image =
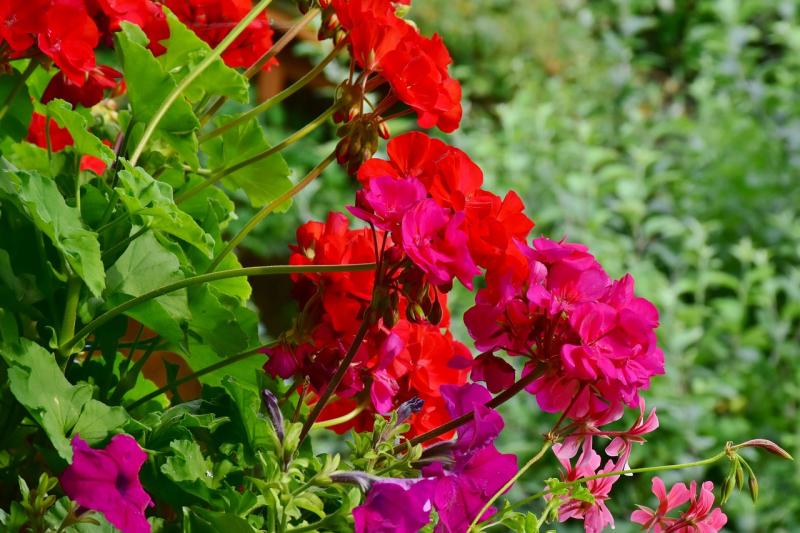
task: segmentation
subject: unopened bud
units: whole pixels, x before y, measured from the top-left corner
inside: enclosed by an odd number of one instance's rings
[[[335,472],[329,475],[332,483],[344,483],[358,486],[364,493],[369,491],[373,483],[380,480],[379,477],[363,472],[354,471],[350,472]]]
[[[427,318],[429,322],[433,325],[438,325],[441,321],[443,317],[443,310],[441,305],[438,300],[435,300],[431,306],[430,310],[427,314]]]
[[[734,446],[734,449],[750,447],[754,447],[763,449],[775,455],[788,460],[793,460],[793,458],[790,454],[775,443],[766,439],[753,439]]]
[[[385,121],[380,121],[378,124],[378,132],[381,138],[388,140],[390,137],[390,131],[388,125]]]
[[[405,402],[397,409],[397,425],[404,423],[411,415],[421,411],[425,401],[417,397],[413,397]]]
[[[279,442],[282,444],[285,438],[284,421],[276,396],[269,389],[264,389],[262,392],[262,399],[278,438]]]
[[[757,502],[759,489],[758,482],[755,476],[751,474],[748,478],[748,482],[749,490],[752,500],[755,504]]]
[[[720,503],[725,504],[734,490],[736,482],[734,475],[729,475],[726,479],[723,486],[721,495],[721,499]]]
[[[735,478],[737,487],[741,490],[744,485],[744,473],[742,468],[741,463],[737,463],[735,470]]]

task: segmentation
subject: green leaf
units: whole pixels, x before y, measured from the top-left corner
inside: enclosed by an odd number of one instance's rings
[[[270,202],[292,187],[292,183],[288,177],[290,173],[288,165],[280,154],[274,154],[235,172],[221,180],[224,185],[234,190],[240,188],[245,192],[253,206],[260,207]],[[258,122],[254,118],[227,131],[220,136],[209,140],[203,145],[208,156],[208,163],[210,168],[217,171],[247,159],[266,150],[270,147]],[[281,212],[289,208],[291,204],[288,202],[277,210]]]
[[[92,387],[85,383],[73,385],[66,380],[56,362],[54,356],[42,347],[26,339],[20,339],[19,344],[5,344],[0,347],[0,355],[9,366],[8,373],[10,388],[14,396],[28,411],[30,415],[45,431],[60,456],[70,462],[72,458],[72,449],[68,437],[78,434],[90,444],[98,444],[112,432],[126,423],[128,416],[121,407],[110,407],[92,398]]]
[[[148,124],[153,117],[161,104],[176,87],[176,82],[146,47],[146,37],[139,27],[126,22],[121,22],[122,31],[115,33],[117,48],[124,69],[128,97],[133,113],[133,119],[140,124]],[[178,152],[184,160],[194,167],[199,165],[197,154],[198,145],[195,133],[200,125],[186,99],[181,97],[176,100],[160,121],[156,132],[158,136]]]
[[[199,508],[189,508],[183,507],[183,533],[218,533],[223,531],[226,533],[256,533],[256,530],[244,519],[229,513],[215,512]]]
[[[127,169],[119,172],[118,177],[122,186],[116,188],[121,200],[131,214],[142,217],[145,221],[147,226],[153,230],[172,235],[190,244],[209,257],[213,257],[214,239],[199,226],[190,215],[183,211],[174,203],[172,189],[169,184],[153,179],[144,169],[137,167],[132,169],[126,164]]]
[[[184,278],[178,258],[158,242],[151,232],[146,232],[132,242],[107,273],[108,278],[107,301],[108,306],[115,306],[125,301]],[[168,293],[130,309],[126,314],[170,340],[179,341],[183,338],[183,325],[190,317],[186,289]]]
[[[29,171],[35,171],[45,176],[53,178],[62,173],[68,159],[67,153],[63,151],[48,154],[47,150],[26,141],[23,141],[2,147],[3,154],[15,167]]]
[[[105,279],[97,234],[84,228],[78,209],[68,206],[59,191],[54,181],[34,172],[19,172],[0,171],[0,197],[4,196],[11,201],[17,203],[20,207],[63,255],[76,274],[82,278],[93,295],[98,296],[102,293],[105,283]]]
[[[270,422],[261,412],[261,400],[255,389],[247,388],[239,382],[231,377],[227,377],[222,380],[222,384],[236,407],[236,416],[234,423],[246,438],[245,442],[252,454],[259,450],[274,450],[276,446],[276,438]]]
[[[250,340],[257,340],[257,332],[254,323],[249,332],[244,329],[248,324],[244,321],[240,322],[234,312],[239,305],[239,301],[218,293],[207,286],[201,286],[190,289],[189,304],[192,316],[191,329],[201,335],[205,343],[221,356],[230,355],[244,351],[250,344]],[[227,306],[222,302],[227,301]]]
[[[173,453],[161,467],[161,471],[170,479],[176,482],[187,481],[199,481],[209,486],[207,474],[210,472],[213,465],[204,458],[199,445],[192,440],[177,440],[170,443],[170,447]]]
[[[7,136],[16,141],[24,139],[27,133],[33,110],[33,105],[26,86],[22,80],[22,74],[12,69],[10,75],[4,73],[0,78],[0,105],[5,101],[13,91],[17,91],[12,101],[9,103],[8,110],[0,121],[0,131],[2,135]]]
[[[170,11],[166,10],[170,34],[169,38],[162,42],[166,48],[166,52],[157,58],[166,72],[170,73],[176,81],[180,81],[203,60],[212,52],[209,45],[188,28]],[[204,70],[202,74],[189,85],[186,92],[187,98],[192,101],[198,101],[206,94],[222,95],[241,102],[247,102],[249,98],[249,85],[247,79],[235,70],[227,66],[221,58],[217,58]]]
[[[74,141],[73,149],[77,152],[83,155],[90,155],[98,158],[109,164],[114,160],[115,154],[108,146],[104,145],[100,139],[88,131],[87,121],[80,113],[73,111],[69,103],[60,99],[56,99],[47,104],[47,113],[57,122],[59,126],[68,130]]]

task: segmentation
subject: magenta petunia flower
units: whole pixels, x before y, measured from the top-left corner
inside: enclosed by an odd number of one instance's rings
[[[427,522],[431,510],[436,509],[439,520],[434,532],[439,533],[464,532],[488,500],[510,480],[517,471],[517,458],[512,454],[501,454],[492,443],[503,428],[503,419],[497,412],[484,406],[491,397],[490,393],[480,385],[468,384],[461,387],[442,385],[442,394],[451,416],[457,417],[468,412],[474,412],[474,419],[459,428],[456,442],[447,444],[453,459],[446,465],[437,461],[422,470],[424,477],[415,479],[381,479],[373,483],[365,503],[353,510],[357,533],[409,533],[418,531]],[[480,519],[484,520],[496,512],[490,508]]]
[[[416,533],[429,522],[429,518],[431,507],[429,501],[429,485],[427,480],[404,480],[384,479],[372,486],[364,503],[354,509],[355,533]]]
[[[102,513],[109,522],[124,533],[148,533],[152,530],[144,514],[146,508],[153,505],[150,497],[144,490],[138,478],[139,472],[148,455],[140,448],[135,439],[127,435],[115,435],[104,449],[93,449],[77,435],[72,438],[73,460],[60,476],[60,482],[64,492],[81,506]]]

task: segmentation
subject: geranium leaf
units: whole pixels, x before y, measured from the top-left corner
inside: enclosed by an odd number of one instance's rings
[[[67,205],[54,181],[35,172],[19,172],[0,171],[0,196],[18,204],[23,212],[27,214],[37,228],[51,240],[54,245],[63,255],[76,274],[82,278],[93,295],[98,296],[102,293],[105,283],[105,279],[97,234],[85,228],[82,222],[79,210]]]
[[[126,165],[127,169],[119,172],[118,177],[121,186],[116,188],[121,200],[131,214],[142,217],[152,230],[172,235],[192,245],[208,257],[212,257],[214,248],[214,239],[199,226],[190,215],[181,210],[174,202],[172,188],[169,184],[155,180],[140,167],[132,168]]]
[[[110,407],[92,398],[92,387],[85,383],[73,385],[68,382],[57,365],[54,356],[42,347],[25,338],[16,344],[5,344],[0,347],[0,355],[9,366],[8,377],[11,390],[15,397],[27,410],[30,415],[44,430],[60,456],[70,462],[72,458],[72,450],[68,437],[79,433],[82,438],[93,445],[103,440],[114,430],[122,426],[129,418],[121,407]]]
[[[114,160],[114,152],[108,146],[104,145],[100,139],[88,131],[87,121],[80,113],[73,111],[70,104],[63,100],[57,99],[48,103],[46,109],[51,118],[53,118],[59,126],[68,130],[74,141],[73,149],[81,155],[90,155],[98,158],[109,164]]]
[[[160,63],[145,46],[146,38],[138,26],[123,22],[121,31],[115,33],[117,46],[124,69],[128,96],[133,113],[133,119],[140,124],[146,124],[152,119],[161,104],[176,87],[176,83],[170,74],[166,72]],[[194,167],[198,166],[196,131],[199,127],[199,122],[185,98],[178,98],[169,109],[160,121],[156,131],[158,136],[178,152],[182,158]]]
[[[8,110],[0,120],[0,131],[5,136],[7,136],[16,141],[23,139],[27,133],[33,110],[33,106],[27,88],[23,82],[22,86],[22,74],[12,69],[10,75],[5,73],[0,78],[0,102],[5,102],[8,97],[13,91],[17,91],[12,102],[8,103]]]
[[[292,187],[292,183],[289,179],[290,169],[281,154],[274,154],[242,168],[223,178],[222,183],[227,187],[234,190],[240,188],[245,192],[253,206],[260,207],[270,202]],[[266,140],[263,132],[256,119],[252,119],[229,130],[205,143],[204,148],[209,157],[208,166],[216,172],[243,161],[270,148],[270,144]],[[287,202],[276,211],[285,211],[292,203]],[[227,120],[221,120],[222,125]]]
[[[209,45],[188,28],[172,13],[166,8],[170,37],[161,43],[166,47],[166,52],[157,58],[164,69],[178,82],[182,79],[206,57],[212,52]],[[247,79],[235,70],[227,66],[221,58],[217,58],[204,70],[202,74],[189,85],[186,95],[191,101],[196,101],[206,94],[222,95],[241,102],[247,102],[249,95]]]
[[[148,231],[136,238],[107,272],[108,279],[107,304],[113,306],[183,278],[180,261],[175,255],[162,246],[152,233]],[[130,309],[126,314],[165,337],[176,342],[183,338],[183,323],[189,320],[190,314],[188,306],[186,289],[168,293]]]

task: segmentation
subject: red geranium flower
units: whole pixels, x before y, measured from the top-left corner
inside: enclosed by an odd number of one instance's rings
[[[41,51],[51,58],[69,80],[80,87],[85,83],[88,72],[95,67],[95,60],[94,49],[99,41],[99,32],[95,23],[88,14],[83,3],[78,0],[57,0],[48,7],[44,14],[45,23],[38,35],[38,45]]]
[[[3,0],[0,4],[0,42],[5,41],[14,52],[23,52],[34,45],[36,41],[36,34],[40,32],[45,22],[42,14],[47,10],[48,0]]]
[[[102,100],[106,90],[117,91],[122,85],[122,74],[109,66],[102,65],[95,67],[88,72],[88,76],[85,83],[81,86],[74,83],[61,71],[52,78],[44,92],[41,101],[45,103],[58,98],[65,100],[75,105],[81,105],[88,108],[93,106]]]
[[[73,146],[74,140],[67,129],[59,127],[56,121],[51,118],[49,122],[49,126],[45,127],[46,121],[46,117],[39,113],[34,112],[29,127],[28,134],[26,140],[42,148],[48,148],[47,135],[49,132],[50,148],[54,153],[63,150],[66,146]]]

